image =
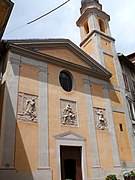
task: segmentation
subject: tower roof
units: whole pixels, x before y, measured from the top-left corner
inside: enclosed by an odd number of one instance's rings
[[[88,2],[94,2],[94,1],[98,3],[99,3],[99,0],[81,0],[81,4],[82,4],[87,1]]]
[[[81,0],[81,7],[82,5],[81,9],[81,13],[87,9],[88,8],[93,8],[94,7],[98,9],[102,10],[102,6],[99,2],[99,0]]]

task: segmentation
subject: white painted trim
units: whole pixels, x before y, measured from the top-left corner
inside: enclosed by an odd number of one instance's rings
[[[4,166],[14,167],[14,159],[15,141],[16,122],[17,105],[18,91],[19,72],[19,58],[18,60],[10,57],[13,55],[10,52],[8,56],[8,61],[7,65],[8,69],[7,73],[6,80],[5,79],[6,84],[4,92],[3,110],[2,117],[1,136],[0,141],[0,145],[1,149],[0,154],[0,167],[6,167]]]
[[[86,157],[85,141],[85,138],[84,141],[81,137],[79,141],[78,138],[76,141],[76,137],[78,137],[81,135],[76,136],[73,135],[75,134],[71,132],[71,135],[75,136],[73,138],[74,139],[68,139],[63,137],[63,139],[61,138],[62,139],[57,138],[59,136],[56,136],[56,151],[57,164],[58,180],[61,180],[61,169],[60,154],[60,146],[69,146],[80,147],[82,148],[81,161],[82,165],[81,163],[82,169],[82,176],[83,180],[86,180],[87,178],[87,172]]]

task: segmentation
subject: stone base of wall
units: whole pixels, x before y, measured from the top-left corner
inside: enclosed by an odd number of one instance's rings
[[[108,170],[104,170],[100,167],[93,167],[92,170],[92,179],[90,180],[105,180],[105,178],[107,175],[114,174],[116,175],[118,179],[123,180],[122,174],[122,170],[121,166],[117,166],[112,169]]]
[[[0,168],[0,180],[52,180],[52,172],[50,168],[38,168],[36,172],[26,173],[21,173],[16,171],[15,168]]]

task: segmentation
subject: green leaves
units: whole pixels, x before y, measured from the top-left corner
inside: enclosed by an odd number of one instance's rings
[[[112,174],[111,174],[107,176],[106,179],[107,180],[117,180],[116,175]]]

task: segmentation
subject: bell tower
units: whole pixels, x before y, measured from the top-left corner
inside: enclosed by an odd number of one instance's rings
[[[81,6],[80,11],[81,15],[77,22],[77,26],[80,28],[81,40],[80,46],[83,50],[97,61],[108,70],[112,73],[112,77],[110,80],[112,85],[118,86],[121,80],[118,80],[118,76],[120,77],[118,73],[116,73],[120,71],[120,66],[117,57],[117,55],[115,47],[115,40],[111,35],[109,24],[110,18],[111,17],[102,10],[102,6],[99,2],[99,0],[82,0],[81,2]]]
[[[104,51],[109,51],[109,53],[112,53],[111,42],[112,44],[115,40],[111,36],[110,30],[109,26],[110,16],[103,11],[102,10],[102,6],[99,2],[99,0],[82,0],[81,2],[81,6],[80,11],[81,15],[77,22],[77,26],[80,28],[81,40],[80,47],[86,52],[101,64],[104,66],[105,66],[105,64],[103,54]]]
[[[131,127],[129,123],[126,123],[130,120],[126,101],[124,85],[121,69],[117,55],[115,44],[115,39],[111,35],[109,24],[110,16],[102,10],[102,6],[99,2],[99,0],[82,0],[81,5],[80,12],[81,14],[77,22],[77,26],[80,28],[81,40],[80,47],[89,55],[110,72],[111,72],[112,76],[107,82],[106,90],[108,99],[110,103],[110,108],[112,113],[113,121],[114,125],[116,136],[119,152],[119,157],[121,162],[126,162],[128,167],[128,162],[133,162],[135,158],[135,154],[132,150],[134,149],[134,142],[133,137],[131,133]],[[93,83],[91,77],[90,79],[90,83]],[[95,83],[99,83],[97,79],[96,79]],[[124,130],[120,128],[123,126]],[[114,157],[118,157],[115,154]],[[111,127],[110,133],[112,129]],[[127,155],[125,158],[125,154]]]

